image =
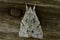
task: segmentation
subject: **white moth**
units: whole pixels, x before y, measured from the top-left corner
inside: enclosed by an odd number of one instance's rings
[[[26,7],[26,11],[24,16],[20,24],[19,36],[22,37],[28,37],[26,38],[31,37],[38,38],[42,39],[43,37],[43,32],[39,21],[35,11],[35,7],[34,5],[33,10],[30,6],[29,9],[27,5]]]

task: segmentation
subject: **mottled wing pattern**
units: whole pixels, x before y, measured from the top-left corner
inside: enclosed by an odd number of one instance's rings
[[[31,37],[38,38],[42,38],[43,36],[43,34],[41,26],[37,16],[35,10],[34,12],[30,6],[29,10],[26,11],[24,16],[20,24],[20,28],[19,35],[21,37]]]

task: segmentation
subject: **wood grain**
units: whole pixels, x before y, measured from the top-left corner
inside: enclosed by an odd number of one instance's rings
[[[24,10],[22,11],[25,12],[25,3],[24,5],[25,2],[30,3],[29,5],[33,6],[31,5],[32,3],[34,5],[35,1],[37,3],[36,10],[37,15],[40,21],[41,21],[41,25],[44,33],[44,38],[40,40],[60,40],[60,1],[58,0],[29,0],[31,1],[25,0],[27,1],[21,0],[16,1],[18,0],[11,1],[13,0],[3,0],[5,1],[1,0],[0,1],[0,9],[3,9],[1,10],[0,11],[0,40],[39,40],[41,39],[29,38],[21,38],[18,36],[18,32],[20,27],[19,28],[20,20],[22,18],[18,18],[11,16],[10,16],[9,12],[4,9],[6,9],[15,8]],[[2,6],[2,4],[3,4],[3,5]],[[40,6],[39,7],[39,5],[40,5]],[[22,15],[22,14],[21,13],[21,15]]]

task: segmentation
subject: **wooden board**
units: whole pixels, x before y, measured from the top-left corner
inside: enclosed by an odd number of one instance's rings
[[[41,21],[42,28],[44,33],[44,38],[40,40],[60,40],[60,1],[58,0],[47,0],[49,1],[45,0],[40,1],[42,0],[32,0],[34,1],[30,0],[31,1],[25,0],[27,1],[21,0],[16,1],[18,0],[11,1],[13,0],[4,0],[6,1],[0,0],[0,8],[4,10],[6,9],[4,8],[8,9],[11,8],[16,8],[21,9],[21,7],[24,12],[25,10],[25,4],[24,3],[26,2],[30,4],[28,5],[31,5],[32,4],[33,6],[36,1],[37,3],[36,9],[37,15],[38,16],[40,21]],[[21,17],[20,20],[18,17],[18,19],[12,16],[8,16],[10,15],[8,11],[1,11],[0,9],[0,40],[39,40],[41,39],[29,38],[20,38],[18,35],[19,25]],[[31,3],[29,3],[29,2],[30,2]],[[2,6],[2,4],[3,4],[3,5]],[[7,27],[7,25],[8,25],[8,26]],[[10,31],[7,31],[8,30]],[[15,32],[15,30],[16,30],[16,31]],[[12,33],[12,31],[13,31],[13,32]]]

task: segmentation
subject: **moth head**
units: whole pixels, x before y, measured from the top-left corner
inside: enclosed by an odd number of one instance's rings
[[[29,8],[26,3],[26,12],[35,12],[35,8],[36,4],[35,4],[32,9],[31,6]]]
[[[29,7],[29,11],[32,11],[32,9],[33,8]]]
[[[35,9],[36,3],[33,7],[33,11],[35,11]]]

